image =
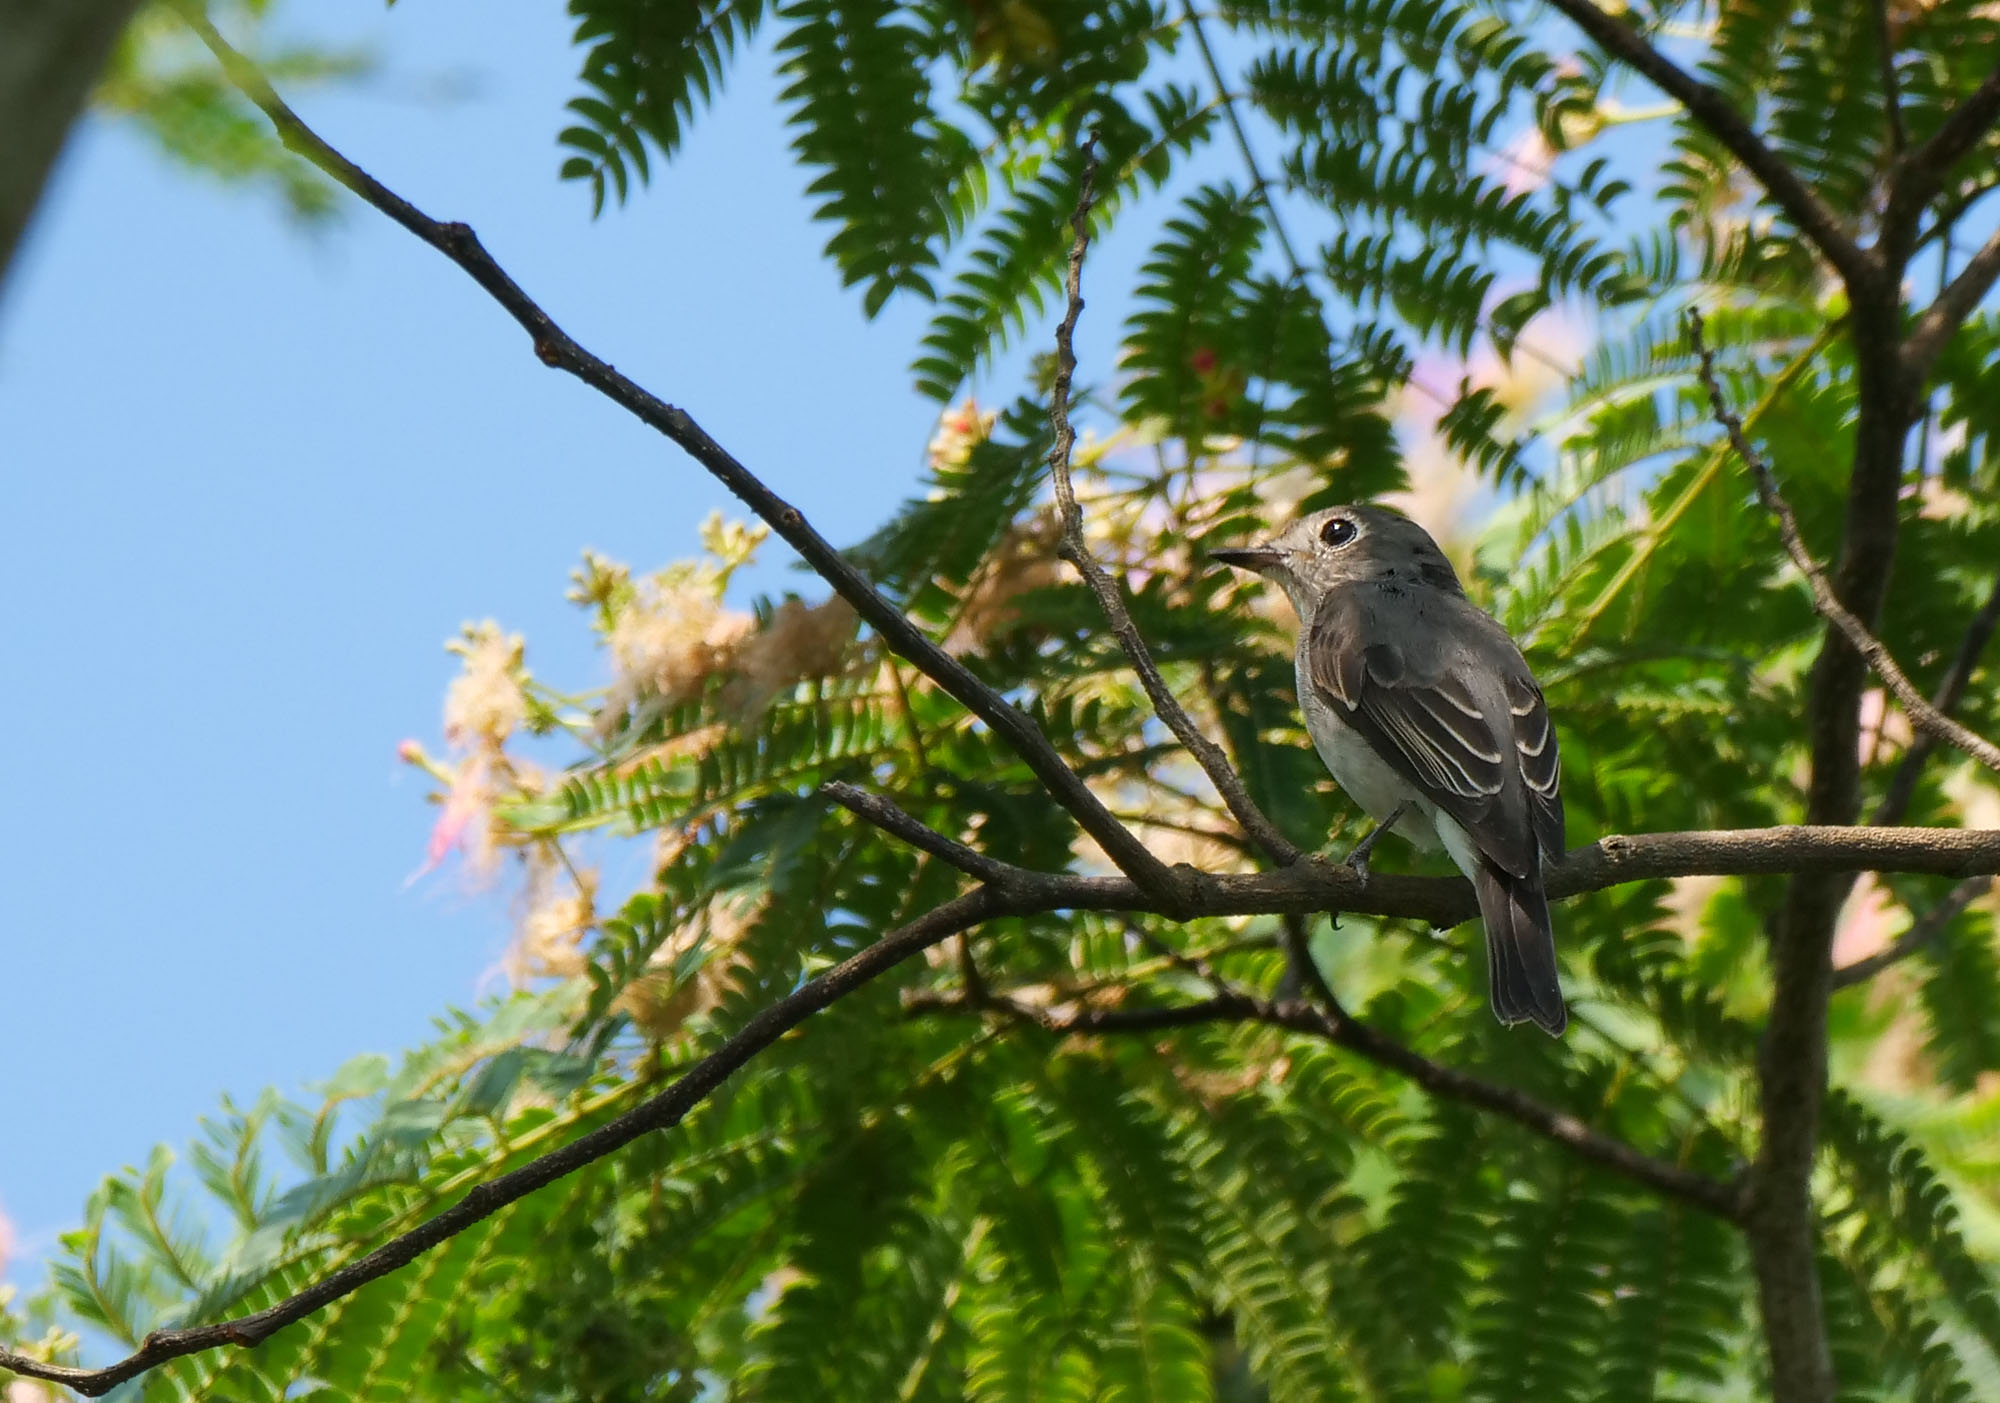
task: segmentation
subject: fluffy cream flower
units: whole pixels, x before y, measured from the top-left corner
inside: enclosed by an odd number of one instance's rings
[[[527,715],[520,674],[525,645],[521,635],[504,633],[493,620],[464,626],[463,638],[447,646],[463,658],[463,671],[448,686],[443,713],[445,736],[454,745],[471,746],[483,743],[498,747],[521,725]]]
[[[608,638],[617,675],[609,708],[614,714],[640,696],[658,696],[672,706],[698,696],[707,681],[725,668],[733,649],[755,626],[751,616],[722,608],[712,579],[699,574],[672,581],[653,579],[638,585],[628,606],[618,614]]]
[[[527,908],[518,925],[516,937],[502,965],[511,983],[519,987],[536,978],[570,978],[582,973],[587,964],[583,941],[596,924],[595,898],[599,878],[594,870],[579,870],[571,880],[566,869],[558,869],[551,856],[539,848],[531,859],[527,887]]]

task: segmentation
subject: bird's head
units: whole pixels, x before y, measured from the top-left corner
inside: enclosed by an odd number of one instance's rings
[[[1310,620],[1324,594],[1340,584],[1405,581],[1412,585],[1463,593],[1456,575],[1446,556],[1422,527],[1398,513],[1380,507],[1354,504],[1332,507],[1299,518],[1255,545],[1211,550],[1212,559],[1264,576],[1284,589],[1302,620]]]

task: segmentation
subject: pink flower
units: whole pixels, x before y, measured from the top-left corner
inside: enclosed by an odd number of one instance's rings
[[[430,834],[424,864],[409,878],[412,882],[436,869],[451,852],[459,850],[475,877],[491,876],[497,861],[497,853],[488,819],[496,796],[491,754],[482,750],[466,757],[454,772],[443,806]]]

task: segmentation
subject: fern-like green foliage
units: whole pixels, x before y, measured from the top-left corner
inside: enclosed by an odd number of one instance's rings
[[[1085,171],[1095,162],[1091,231],[1137,250],[1128,317],[1077,377],[1075,472],[1091,548],[1116,576],[1167,680],[1279,826],[1307,849],[1342,850],[1358,828],[1299,724],[1288,605],[1206,559],[1299,508],[1402,491],[1536,669],[1562,737],[1569,836],[1796,823],[1803,809],[1805,692],[1824,629],[1712,415],[1680,317],[1702,307],[1723,392],[1775,466],[1815,555],[1840,554],[1858,374],[1839,297],[1783,217],[1747,203],[1733,158],[1685,113],[1645,113],[1599,53],[1514,0],[783,0],[571,0],[582,73],[561,169],[601,206],[632,198],[746,61],[772,61],[830,262],[872,315],[894,297],[929,304],[914,375],[946,410],[914,498],[848,554],[892,602],[1016,706],[1163,860],[1245,872],[1262,861],[1150,710],[1059,545],[1042,379],[982,407],[960,395],[1006,345],[1036,344],[1057,302]],[[1236,1020],[1057,1036],[1042,1021],[1154,1014],[1209,995],[1207,972],[1261,995],[1297,992],[1281,922],[1058,912],[993,921],[847,997],[765,1052],[678,1125],[561,1182],[260,1346],[176,1360],[123,1390],[158,1400],[1051,1400],[1720,1402],[1768,1395],[1754,1286],[1738,1228],[1319,1039]],[[105,1182],[35,1300],[0,1303],[0,1330],[69,1355],[65,1326],[117,1341],[269,1305],[501,1173],[637,1104],[806,979],[965,888],[964,877],[831,803],[827,783],[860,784],[988,856],[1052,872],[1106,867],[1020,758],[835,604],[734,598],[726,586],[759,538],[712,523],[705,557],[644,575],[590,556],[573,593],[605,653],[609,690],[557,692],[496,629],[470,633],[452,747],[424,765],[456,835],[519,888],[514,994],[450,1019],[400,1063],[360,1057],[307,1100],[225,1105],[182,1159],[161,1152]],[[1348,1009],[1423,1056],[1505,1085],[1665,1162],[1730,1183],[1758,1145],[1758,1044],[1772,992],[1765,954],[1780,878],[1637,881],[1559,904],[1556,926],[1576,1024],[1560,1043],[1491,1022],[1476,932],[1351,916],[1308,923],[1312,952]],[[1822,1293],[1843,1399],[2000,1397],[2000,959],[1990,896],[1897,966],[1833,997],[1823,1147],[1815,1178]],[[1636,5],[1626,19],[1696,67],[1861,235],[1893,155],[1873,10],[1747,3]],[[1911,467],[1881,636],[1926,692],[1943,680],[2000,562],[2000,319],[1983,312],[1943,350]],[[1886,9],[1907,137],[1921,142],[1983,75],[2000,40],[1990,4]],[[1940,879],[1896,877],[1859,886],[1834,958],[1883,947],[1944,894]],[[1920,771],[1904,822],[1992,825],[1993,778],[1940,755]],[[1895,708],[1870,697],[1859,758],[1864,801],[1887,794],[1913,743]],[[1996,146],[1988,136],[1950,173],[1925,236],[1983,215]],[[2000,675],[1989,651],[1969,673],[1960,718],[2000,730]],[[1377,863],[1446,870],[1391,843]]]

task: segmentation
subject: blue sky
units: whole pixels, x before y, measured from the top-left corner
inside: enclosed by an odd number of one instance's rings
[[[439,703],[453,664],[439,646],[464,620],[492,616],[529,637],[531,665],[553,680],[588,685],[604,674],[563,588],[585,545],[645,567],[694,551],[697,523],[728,496],[677,450],[578,384],[541,367],[512,323],[439,256],[358,204],[332,230],[302,234],[269,199],[224,190],[167,165],[134,133],[95,121],[80,129],[0,300],[0,436],[8,546],[0,555],[0,637],[10,682],[0,697],[8,801],[0,807],[0,935],[5,991],[0,1207],[21,1236],[9,1276],[26,1284],[101,1176],[189,1136],[220,1095],[301,1089],[355,1054],[422,1042],[437,1012],[472,1000],[510,933],[504,901],[470,894],[448,873],[407,888],[434,814],[393,753],[404,735],[436,743]],[[299,98],[305,116],[363,165],[434,214],[471,221],[493,251],[579,338],[694,415],[838,541],[860,539],[914,486],[936,410],[909,387],[922,310],[893,308],[870,324],[825,261],[786,142],[767,59],[747,63],[685,156],[626,207],[593,222],[586,193],[554,178],[574,60],[558,6],[323,0],[314,32],[376,49],[382,70],[357,91]],[[776,549],[750,580],[761,590],[803,585]]]

